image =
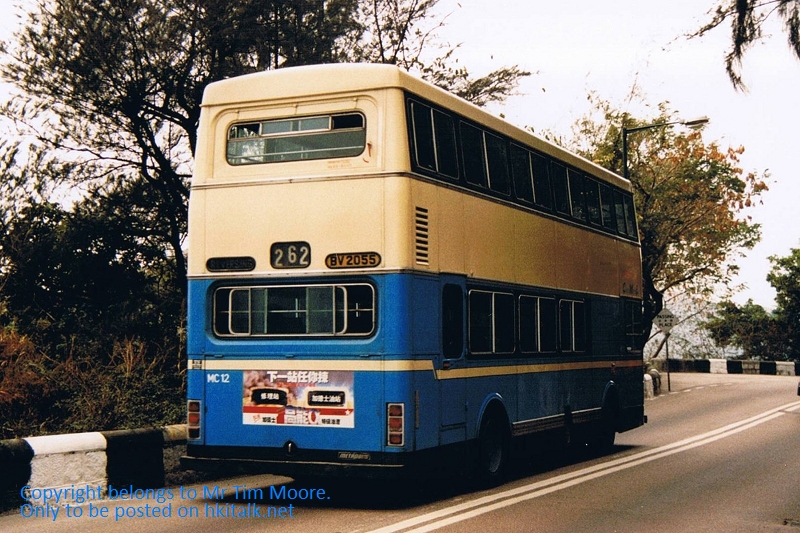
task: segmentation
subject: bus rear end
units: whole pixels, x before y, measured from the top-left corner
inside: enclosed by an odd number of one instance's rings
[[[183,464],[200,469],[234,465],[289,475],[350,474],[369,475],[401,469],[414,442],[409,433],[414,423],[414,374],[432,370],[431,362],[409,359],[410,317],[403,304],[410,300],[411,276],[404,272],[414,216],[394,208],[410,202],[404,179],[381,173],[387,159],[395,157],[383,141],[392,126],[404,134],[404,119],[385,112],[395,97],[402,111],[402,93],[389,90],[307,97],[319,81],[312,68],[305,75],[282,78],[273,73],[265,86],[263,74],[213,84],[205,94],[190,206],[188,330],[188,452]],[[281,78],[292,84],[281,87]]]

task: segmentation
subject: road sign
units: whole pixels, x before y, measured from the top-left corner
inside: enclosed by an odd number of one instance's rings
[[[668,334],[673,327],[677,324],[677,317],[670,311],[666,308],[663,308],[661,312],[655,317],[654,322],[663,333]]]

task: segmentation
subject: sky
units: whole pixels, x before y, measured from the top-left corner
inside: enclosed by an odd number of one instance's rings
[[[436,10],[447,19],[439,34],[441,40],[461,45],[455,57],[476,76],[504,66],[517,65],[533,74],[522,81],[518,95],[488,109],[519,126],[548,131],[570,139],[572,125],[592,108],[586,97],[591,92],[639,118],[655,117],[658,102],[668,101],[684,120],[706,115],[711,119],[703,134],[705,142],[716,142],[723,148],[745,146],[740,165],[747,172],[770,172],[769,191],[761,196],[762,203],[747,212],[762,228],[762,241],[743,258],[735,260],[742,273],[736,281],[747,286],[733,298],[740,304],[750,299],[767,308],[773,308],[775,292],[765,279],[770,269],[769,255],[788,256],[792,248],[800,248],[800,231],[795,205],[800,197],[800,178],[791,157],[797,152],[800,117],[800,62],[791,54],[777,18],[767,25],[766,37],[745,55],[742,71],[748,92],[735,91],[724,69],[724,56],[730,45],[729,26],[720,27],[701,39],[683,38],[703,25],[718,0],[674,0],[656,3],[639,0],[563,0],[558,2],[537,0],[440,0]],[[0,38],[7,38],[18,22],[17,17],[0,17]],[[650,109],[628,99],[633,87],[642,94]],[[18,0],[0,0],[5,13]]]
[[[732,299],[741,304],[750,299],[767,308],[773,308],[775,292],[765,279],[771,267],[768,256],[788,256],[793,248],[800,248],[800,229],[797,206],[800,195],[800,175],[793,160],[798,152],[800,117],[800,62],[791,53],[777,18],[766,25],[766,37],[744,56],[742,72],[748,92],[735,91],[725,71],[724,57],[730,47],[730,28],[727,23],[701,38],[685,39],[708,20],[717,0],[675,0],[657,3],[638,0],[565,0],[558,2],[535,0],[441,0],[437,9],[448,17],[439,38],[452,44],[461,44],[456,57],[475,77],[504,66],[516,65],[533,73],[520,84],[519,95],[487,109],[519,126],[551,131],[564,138],[572,138],[572,125],[592,108],[586,97],[591,92],[642,119],[657,116],[657,104],[667,100],[682,120],[709,116],[710,120],[702,135],[706,142],[717,142],[721,148],[745,146],[740,163],[745,172],[770,173],[769,190],[761,196],[762,203],[746,212],[762,227],[762,241],[742,259],[735,260],[741,271],[736,282],[747,286]],[[628,99],[633,87],[641,93],[650,109]]]

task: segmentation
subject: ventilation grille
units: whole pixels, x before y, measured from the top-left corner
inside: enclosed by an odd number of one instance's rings
[[[417,206],[415,209],[415,258],[417,264],[429,265],[429,214],[428,209]]]

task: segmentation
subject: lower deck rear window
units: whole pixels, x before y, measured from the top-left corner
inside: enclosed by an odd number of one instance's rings
[[[265,286],[221,287],[214,292],[213,328],[216,335],[222,337],[318,336],[369,336],[375,328],[375,292],[370,284],[349,284],[345,285]]]

